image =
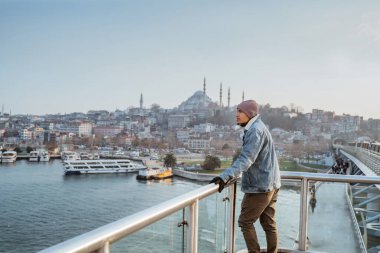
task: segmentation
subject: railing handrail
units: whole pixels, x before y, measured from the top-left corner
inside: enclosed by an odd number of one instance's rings
[[[93,230],[41,251],[41,253],[48,253],[91,252],[107,247],[103,252],[108,252],[109,244],[137,231],[173,213],[191,205],[196,201],[200,200],[217,192],[219,186],[212,184],[208,184],[192,191],[169,200],[139,212]],[[303,187],[301,195],[307,194],[307,189],[305,189],[309,181],[341,182],[350,183],[358,182],[361,183],[380,184],[380,177],[353,176],[300,172],[281,172],[281,178],[288,180],[301,180]],[[305,228],[301,229],[300,242],[306,241],[306,235],[302,236],[302,231],[306,234]],[[301,216],[301,221],[305,211],[301,208]],[[304,202],[305,196],[302,196],[300,202]],[[301,206],[305,204],[301,203]]]
[[[86,233],[41,251],[41,253],[50,253],[89,252],[102,248],[105,241],[112,243],[157,221],[167,216],[188,206],[198,199],[199,200],[204,198],[217,192],[218,186],[213,184],[209,184],[179,196],[126,217],[114,222],[108,224]]]
[[[298,172],[281,172],[281,179],[288,179],[301,180],[304,178],[310,181],[336,182],[351,183],[367,183],[380,184],[380,176],[369,176],[347,175],[342,175],[318,173]]]

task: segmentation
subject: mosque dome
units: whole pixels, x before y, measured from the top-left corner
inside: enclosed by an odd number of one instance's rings
[[[212,102],[211,98],[206,95],[204,91],[198,90],[190,97],[179,105],[179,110],[182,111],[191,111],[205,109],[209,108],[210,106],[215,104],[216,103]]]

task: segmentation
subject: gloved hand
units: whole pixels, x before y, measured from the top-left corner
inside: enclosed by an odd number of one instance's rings
[[[218,188],[219,193],[224,189],[225,183],[220,177],[215,177],[208,183],[212,184],[210,183],[218,184],[219,186],[219,190]]]

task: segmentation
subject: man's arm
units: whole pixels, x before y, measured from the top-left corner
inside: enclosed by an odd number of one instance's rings
[[[225,182],[231,179],[239,176],[243,171],[247,171],[256,160],[263,146],[265,140],[264,133],[255,129],[251,131],[247,131],[244,140],[242,149],[239,155],[232,165],[228,168],[221,174],[218,176]]]

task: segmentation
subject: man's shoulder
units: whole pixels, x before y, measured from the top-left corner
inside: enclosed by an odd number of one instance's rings
[[[265,124],[264,123],[261,119],[260,117],[256,119],[251,126],[249,130],[254,129],[260,129],[265,128]]]

